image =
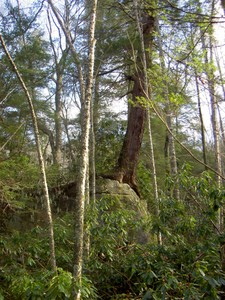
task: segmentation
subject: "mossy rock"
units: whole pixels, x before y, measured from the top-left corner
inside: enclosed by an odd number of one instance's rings
[[[116,211],[124,211],[129,216],[129,220],[128,224],[131,223],[135,224],[138,226],[130,226],[130,235],[130,241],[134,241],[140,243],[147,243],[149,236],[145,232],[144,228],[142,228],[142,223],[144,224],[149,215],[147,211],[147,206],[145,201],[141,200],[135,192],[128,184],[120,183],[118,181],[109,179],[102,178],[97,180],[96,189],[96,200],[102,202],[100,206],[103,214],[107,211],[112,213]]]
[[[115,197],[119,199],[120,199],[120,205],[125,208],[130,209],[141,212],[145,214],[147,213],[147,207],[145,202],[140,199],[140,198],[135,192],[129,185],[125,183],[121,183],[115,180],[101,178],[97,180],[96,189],[96,197],[97,199],[101,199],[102,197],[106,197],[110,195],[111,197]]]

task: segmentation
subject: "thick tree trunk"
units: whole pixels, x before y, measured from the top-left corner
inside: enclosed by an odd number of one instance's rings
[[[141,147],[144,131],[146,116],[147,115],[146,108],[146,103],[141,103],[144,97],[146,100],[146,89],[145,91],[146,81],[145,74],[146,70],[143,66],[142,48],[138,48],[137,61],[135,68],[136,70],[134,75],[132,76],[133,82],[132,103],[129,110],[128,121],[126,133],[123,144],[120,154],[116,171],[115,178],[121,182],[127,183],[139,194],[136,181],[136,171]],[[152,40],[154,28],[154,18],[148,13],[143,11],[141,21],[140,19],[145,51],[148,50],[148,58],[152,47]]]
[[[143,74],[136,74],[134,81],[134,85],[133,89],[132,98],[133,103],[130,108],[128,119],[127,129],[120,155],[118,162],[117,179],[121,182],[128,183],[133,189],[137,191],[136,174],[136,170],[143,137],[144,130],[146,117],[146,108],[138,103],[138,97],[143,97],[145,96],[142,90],[143,78]]]

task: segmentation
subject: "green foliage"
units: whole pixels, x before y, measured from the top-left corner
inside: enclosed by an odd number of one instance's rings
[[[13,231],[10,236],[3,235],[0,240],[0,274],[2,291],[3,299],[28,299],[44,299],[48,300],[59,299],[71,299],[72,285],[72,252],[73,248],[71,227],[72,219],[72,215],[65,215],[64,218],[59,218],[55,220],[56,249],[57,261],[59,267],[56,275],[48,271],[49,263],[49,257],[48,234],[47,230],[38,226],[26,232]],[[82,299],[96,299],[96,291],[91,280],[84,276],[82,279],[82,284],[81,289]],[[76,283],[75,287],[80,288]]]
[[[8,159],[1,162],[0,175],[1,181],[2,181],[4,185],[12,185],[15,187],[16,185],[20,185],[24,187],[27,185],[30,186],[35,183],[38,179],[38,167],[31,163],[29,157],[25,155],[21,155],[10,159]]]
[[[69,299],[71,295],[72,289],[71,291],[72,285],[72,274],[63,270],[64,269],[58,269],[56,275],[52,277],[50,281],[49,286],[45,295],[45,299]]]
[[[120,199],[112,196],[105,196],[96,205],[97,215],[90,227],[91,239],[91,254],[85,270],[95,285],[98,290],[99,297],[102,299],[110,299],[129,289],[129,276],[126,272],[129,262],[128,258],[134,255],[135,243],[139,235],[143,234],[145,221],[144,217],[142,218],[138,217],[136,212],[123,206]],[[91,218],[93,221],[93,210],[92,212]]]
[[[9,158],[0,162],[0,176],[1,190],[0,190],[2,205],[7,205],[12,214],[15,207],[16,210],[20,209],[24,209],[30,201],[33,201],[25,191],[23,193],[24,189],[28,189],[32,188],[37,185],[37,183],[39,180],[39,168],[35,165],[31,163],[29,158],[25,155],[20,155],[20,156]],[[3,223],[10,215],[10,212],[6,212],[5,214],[3,209],[1,213],[1,218]]]
[[[179,182],[181,190],[181,200],[178,201],[165,195],[161,198],[160,211],[160,219],[153,217],[151,222],[144,220],[135,222],[132,215],[123,208],[122,212],[118,207],[117,200],[110,198],[102,199],[96,207],[101,216],[91,225],[92,247],[91,257],[86,268],[97,288],[101,299],[213,299],[220,299],[225,285],[225,275],[221,263],[221,241],[224,241],[224,236],[217,233],[214,226],[218,212],[218,208],[223,204],[224,192],[217,187],[208,173],[204,173],[200,178],[192,177],[190,166],[185,166],[179,177]],[[147,228],[151,243],[146,244],[139,244],[135,241],[129,240],[129,229],[133,226],[142,230]],[[163,245],[156,245],[154,235],[161,231]],[[168,180],[167,188],[173,188],[174,180]],[[146,175],[146,183],[150,175]]]
[[[29,37],[25,44],[17,54],[15,58],[15,62],[20,70],[27,87],[33,88],[42,87],[46,86],[46,80],[48,77],[49,70],[47,68],[50,59],[50,55],[47,52],[49,46],[48,42],[43,40],[41,37],[43,33],[36,31],[33,37]]]
[[[110,196],[104,197],[96,203],[96,207],[90,206],[86,218],[86,228],[90,231],[91,242],[90,255],[85,261],[83,268],[83,275],[81,291],[83,299],[172,299],[219,299],[223,294],[225,283],[225,276],[221,262],[221,246],[224,242],[224,234],[219,235],[215,230],[218,208],[223,205],[224,191],[216,186],[208,173],[204,173],[198,179],[191,174],[192,170],[189,166],[185,166],[177,179],[180,185],[181,197],[179,201],[165,195],[161,197],[160,208],[160,219],[153,215],[149,218],[144,216],[140,217],[132,208],[126,208],[119,198]],[[54,225],[58,270],[57,274],[53,274],[47,270],[49,262],[48,234],[46,229],[37,226],[26,232],[13,231],[10,236],[5,235],[1,236],[0,244],[0,263],[1,293],[5,299],[70,299],[72,286],[73,232],[73,216],[69,213],[55,219]],[[140,244],[137,237],[144,233],[148,236],[148,242]],[[155,236],[160,230],[162,237],[163,245],[157,245]],[[169,180],[165,189],[172,188],[174,180]],[[143,180],[147,183],[150,175],[146,174]],[[145,195],[152,192],[146,190]]]
[[[125,132],[125,122],[121,120],[117,114],[112,114],[114,115],[109,114],[106,118],[101,120],[96,133],[96,166],[97,174],[111,172],[115,165],[118,159],[119,153]]]

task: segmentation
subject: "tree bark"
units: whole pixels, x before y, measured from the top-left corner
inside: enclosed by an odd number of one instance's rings
[[[216,178],[216,182],[220,188],[222,184],[222,177],[221,179],[222,174],[221,155],[220,142],[219,131],[219,127],[217,111],[217,104],[215,84],[215,76],[213,68],[214,61],[213,56],[213,33],[209,34],[209,44],[207,48],[204,36],[202,34],[202,47],[205,52],[205,64],[207,68],[205,72],[207,77],[209,95],[211,107],[211,119],[213,138],[214,142],[215,158],[215,169],[217,173]],[[218,231],[222,233],[224,225],[223,218],[223,207],[220,207],[218,214]],[[215,5],[215,1],[212,1],[212,6],[211,17],[213,17]]]
[[[91,120],[91,106],[93,87],[93,75],[94,71],[95,51],[95,45],[96,41],[94,36],[95,34],[96,17],[97,5],[97,0],[93,0],[91,4],[91,11],[89,33],[89,43],[88,70],[86,86],[85,100],[82,112],[82,153],[80,165],[80,169],[79,174],[80,174],[78,190],[78,195],[76,201],[76,207],[74,212],[75,224],[74,241],[75,239],[74,248],[74,260],[73,271],[74,283],[78,282],[80,287],[81,287],[82,266],[83,260],[84,228],[84,220],[85,198],[85,189],[87,177],[87,172],[89,153],[90,122]],[[81,290],[74,289],[74,299],[79,300],[81,297]]]
[[[80,87],[81,103],[84,103],[85,95],[85,90],[83,74],[82,70],[82,66],[77,53],[74,47],[73,42],[71,36],[69,31],[68,33],[68,28],[67,24],[64,24],[64,23],[60,17],[60,14],[58,10],[54,5],[52,1],[53,0],[48,0],[48,2],[59,24],[64,34],[70,50],[74,61],[77,67],[78,72],[78,76]]]
[[[180,193],[176,177],[177,177],[178,172],[176,152],[175,144],[173,134],[174,130],[173,121],[174,120],[173,113],[170,102],[169,95],[168,80],[166,74],[166,68],[165,61],[162,44],[162,40],[160,31],[159,26],[159,22],[157,19],[156,24],[158,36],[158,40],[159,54],[161,70],[163,85],[164,89],[163,90],[163,95],[165,99],[166,103],[166,109],[165,107],[166,115],[166,121],[168,129],[166,133],[165,144],[165,152],[166,168],[172,177],[176,178],[175,179],[174,187],[173,192],[171,196],[174,196],[178,201],[180,198]]]
[[[38,155],[39,163],[41,174],[44,193],[45,204],[46,208],[46,212],[48,223],[49,234],[50,254],[51,266],[53,271],[56,272],[56,264],[55,247],[54,236],[52,216],[48,188],[45,169],[45,165],[41,148],[41,145],[37,120],[36,113],[34,108],[32,99],[26,86],[9,52],[8,51],[3,39],[1,35],[0,36],[0,40],[2,45],[5,52],[22,87],[25,93],[29,106],[32,118],[33,125],[37,151]]]
[[[61,69],[60,71],[60,66],[57,66],[56,75],[56,85],[55,104],[55,142],[54,161],[55,164],[59,165],[61,164],[62,152],[62,104],[62,97],[63,77]]]
[[[198,108],[200,123],[201,132],[202,148],[203,161],[205,165],[205,170],[207,170],[206,164],[207,165],[206,149],[205,134],[204,123],[202,111],[201,105],[201,101],[200,94],[199,85],[197,75],[196,69],[195,71],[195,79],[197,94]]]
[[[118,164],[116,170],[115,179],[121,182],[129,184],[136,192],[139,195],[136,179],[136,171],[143,137],[147,112],[146,107],[146,103],[143,103],[143,99],[146,98],[146,92],[145,87],[146,83],[145,74],[146,70],[144,70],[143,65],[142,49],[139,46],[137,57],[137,61],[135,67],[135,72],[132,78],[133,82],[132,101],[129,111],[127,128],[124,140],[118,161]],[[151,52],[154,28],[154,17],[150,13],[143,10],[140,20],[140,27],[141,27],[144,44],[145,51],[148,57]]]
[[[61,50],[61,57],[55,48],[56,47],[52,36],[52,28],[50,16],[48,11],[49,33],[49,37],[54,59],[55,65],[55,71],[56,79],[53,79],[55,86],[55,133],[54,138],[55,136],[55,141],[52,149],[53,159],[53,164],[60,166],[62,163],[62,109],[63,105],[62,101],[63,85],[63,77],[65,69],[66,61],[68,55],[69,49],[68,45],[64,50],[63,48],[61,35],[59,42],[59,47]],[[68,20],[68,11],[66,11],[66,26],[69,27]],[[65,4],[65,5],[67,9],[67,5]]]

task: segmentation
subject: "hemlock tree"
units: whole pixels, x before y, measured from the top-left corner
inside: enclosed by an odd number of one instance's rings
[[[53,271],[56,272],[56,265],[55,246],[52,217],[50,201],[47,182],[45,169],[45,165],[41,147],[37,118],[33,102],[29,92],[24,81],[17,68],[7,48],[1,35],[0,36],[0,41],[5,52],[9,60],[18,79],[23,89],[27,99],[33,124],[37,151],[40,169],[41,173],[44,196],[48,226],[49,234],[50,254],[51,266]]]
[[[32,14],[28,15],[19,5],[13,6],[8,0],[5,13],[6,14],[0,15],[0,25],[2,34],[17,66],[29,91],[38,114],[46,115],[50,108],[49,104],[42,100],[44,99],[42,92],[44,88],[48,85],[49,75],[48,70],[48,66],[50,58],[48,51],[49,43],[43,39],[43,33],[40,29],[37,19],[40,8],[34,8]],[[29,151],[33,146],[33,131],[28,107],[24,101],[24,94],[18,82],[10,68],[6,58],[2,54],[1,61],[4,72],[1,72],[1,78],[3,85],[2,92],[6,93],[7,96],[1,104],[1,124],[6,132],[12,130],[15,124],[15,128],[21,122],[25,121],[23,136],[14,139],[8,146],[11,153],[23,153],[29,156]],[[13,147],[17,142],[17,148]]]
[[[145,95],[146,102],[147,108],[147,116],[148,132],[150,151],[150,159],[152,175],[153,186],[155,202],[156,204],[156,211],[158,219],[160,216],[160,208],[158,188],[157,177],[156,171],[155,158],[152,133],[151,118],[151,114],[150,112],[151,104],[150,104],[152,100],[151,97],[151,90],[152,90],[151,86],[149,82],[148,73],[148,67],[151,66],[152,61],[151,60],[151,56],[149,57],[148,53],[149,49],[147,48],[146,48],[143,31],[142,29],[142,25],[140,21],[140,15],[138,10],[138,6],[141,10],[142,8],[140,4],[137,0],[134,0],[133,3],[134,3],[135,13],[138,31],[140,40],[141,48],[141,52],[140,56],[142,57],[141,62],[142,60],[144,76],[143,83],[143,91]],[[162,242],[162,237],[160,232],[158,231],[157,238],[158,238],[158,242],[161,246]],[[148,200],[147,204],[149,213],[151,212],[150,204]]]
[[[129,108],[127,128],[123,144],[118,161],[118,165],[115,172],[115,179],[121,182],[129,184],[139,195],[136,179],[136,171],[143,137],[147,112],[146,107],[142,100],[146,97],[145,84],[146,86],[145,71],[143,67],[143,62],[142,51],[140,43],[134,51],[138,53],[135,59],[134,73],[130,77],[133,82],[132,95],[132,103]],[[142,33],[145,51],[151,57],[153,37],[155,29],[155,23],[154,11],[156,3],[154,2],[143,7],[142,13],[140,19],[140,26]],[[151,61],[147,58],[147,64]]]

